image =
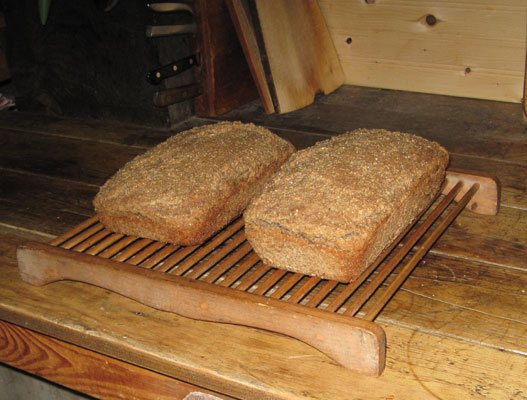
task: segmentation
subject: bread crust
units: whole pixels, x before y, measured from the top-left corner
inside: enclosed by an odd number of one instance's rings
[[[361,129],[321,142],[310,148],[296,152],[265,187],[261,194],[251,202],[244,214],[247,238],[258,255],[267,263],[276,267],[296,272],[344,282],[355,280],[409,224],[428,206],[443,182],[449,154],[438,144],[410,134],[380,130],[367,130]]]
[[[263,185],[289,157],[295,150],[293,145],[264,128],[238,122],[223,122],[192,129],[178,134],[129,162],[104,184],[94,200],[95,209],[102,224],[109,229],[115,232],[181,245],[199,245],[242,213],[252,197],[261,189]]]

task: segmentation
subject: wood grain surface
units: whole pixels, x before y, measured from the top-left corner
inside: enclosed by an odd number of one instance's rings
[[[307,106],[313,102],[316,94],[320,93],[329,94],[344,83],[344,75],[333,43],[318,4],[316,1],[289,0],[285,1],[233,0],[228,3],[248,61],[251,65],[251,72],[258,87],[266,112],[286,113]]]
[[[198,24],[197,34],[195,40],[195,50],[201,54],[201,64],[195,68],[195,80],[203,87],[203,92],[200,96],[196,97],[194,106],[196,115],[213,117],[222,114],[257,98],[258,94],[255,84],[252,78],[228,11],[225,0],[196,0],[193,6]]]
[[[197,391],[211,393],[207,390],[108,357],[5,322],[0,320],[0,361],[11,366],[52,381],[59,384],[95,397],[99,399],[120,399],[124,398],[132,400],[155,399],[182,399],[190,393]]]
[[[310,346],[284,336],[245,327],[197,321],[153,309],[103,289],[72,282],[58,282],[39,288],[21,282],[16,265],[15,248],[29,239],[46,241],[91,215],[91,200],[100,183],[125,161],[176,131],[153,131],[150,137],[146,128],[115,126],[95,121],[83,121],[19,114],[0,115],[3,145],[0,149],[0,271],[0,319],[173,378],[238,398],[409,399],[522,399],[527,391],[527,349],[525,342],[527,298],[527,130],[520,105],[353,87],[343,87],[306,108],[284,115],[267,115],[258,101],[226,114],[222,119],[250,121],[269,127],[301,148],[353,128],[374,127],[411,132],[439,142],[451,151],[451,167],[470,169],[497,176],[503,185],[500,210],[497,216],[481,215],[464,210],[403,285],[377,319],[387,335],[386,369],[380,378],[365,377],[346,370]],[[195,118],[180,127],[209,123],[215,120]]]
[[[441,2],[416,0],[372,1],[321,0],[320,5],[339,55],[346,77],[347,84],[506,101],[520,103],[523,96],[527,29],[527,6],[522,0],[513,0],[500,2],[489,0]]]

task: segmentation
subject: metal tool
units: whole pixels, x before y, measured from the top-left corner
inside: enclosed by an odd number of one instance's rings
[[[150,83],[155,84],[159,84],[162,80],[172,76],[174,76],[187,70],[196,65],[200,65],[200,57],[199,53],[197,53],[192,55],[185,57],[176,61],[153,70],[147,73],[147,79]]]
[[[152,25],[147,26],[146,31],[146,37],[155,37],[171,35],[176,34],[182,34],[195,33],[197,28],[195,22],[190,24],[170,25],[156,25],[152,26]]]

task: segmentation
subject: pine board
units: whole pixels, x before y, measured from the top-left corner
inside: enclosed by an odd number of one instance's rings
[[[210,393],[208,390],[173,379],[73,345],[22,328],[0,320],[0,361],[11,366],[52,381],[69,388],[89,395],[99,399],[116,399],[114,394],[117,390],[122,398],[137,400],[146,400],[154,398],[160,400],[181,400],[192,392]]]
[[[526,47],[527,5],[521,0],[498,1],[490,0],[440,2],[409,0],[364,2],[351,2],[343,0],[321,0],[320,4],[345,72],[347,84],[496,100],[519,103],[523,97]],[[435,24],[428,24],[426,18],[431,15],[435,17]]]
[[[317,93],[328,94],[344,83],[344,77],[340,63],[317,1],[289,0],[285,1],[231,0],[229,3],[231,12],[248,61],[264,105],[267,112],[287,113],[312,104]]]

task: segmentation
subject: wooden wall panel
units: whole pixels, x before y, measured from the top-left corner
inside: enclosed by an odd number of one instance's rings
[[[523,0],[424,1],[420,0],[319,0],[320,4],[345,72],[347,84],[468,97],[514,102],[521,102],[523,95],[526,46],[527,3]]]

